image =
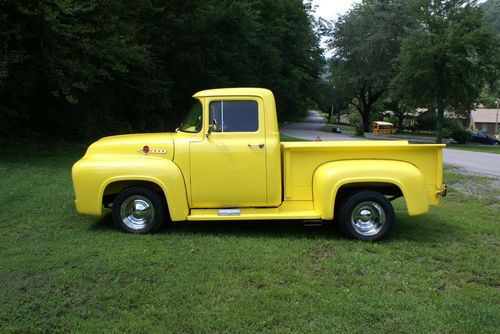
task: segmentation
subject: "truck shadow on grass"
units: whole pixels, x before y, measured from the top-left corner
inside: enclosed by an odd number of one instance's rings
[[[302,221],[298,220],[249,221],[212,221],[182,222],[170,222],[162,225],[155,234],[167,237],[172,234],[199,235],[221,235],[241,237],[250,237],[254,236],[258,237],[265,236],[274,237],[319,238],[332,237],[340,239],[343,238],[342,234],[336,230],[331,223],[320,226],[310,227],[304,226]],[[106,214],[91,225],[90,229],[95,232],[106,231],[114,231],[121,233],[118,228],[114,225],[111,214]]]
[[[164,224],[155,234],[167,237],[171,235],[219,235],[250,238],[254,237],[293,238],[347,240],[348,238],[344,236],[333,222],[327,222],[321,226],[304,226],[301,220],[273,220],[271,221],[211,221],[189,222],[176,222]],[[423,217],[410,217],[402,215],[395,223],[393,230],[387,237],[379,242],[406,241],[421,243],[442,243],[463,238],[462,228],[458,226],[451,226],[438,217],[429,218]],[[107,214],[91,225],[90,229],[95,232],[107,231],[121,233],[112,221],[111,214]]]

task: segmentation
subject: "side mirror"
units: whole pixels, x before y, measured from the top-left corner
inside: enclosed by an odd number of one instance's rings
[[[215,118],[213,118],[211,124],[209,124],[207,132],[205,134],[206,137],[209,137],[212,132],[213,131],[217,131],[217,123]]]
[[[212,125],[209,125],[207,132],[205,134],[206,137],[208,138],[210,135],[212,131]]]

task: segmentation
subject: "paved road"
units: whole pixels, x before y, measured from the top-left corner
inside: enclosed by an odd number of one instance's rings
[[[325,132],[321,130],[325,123],[325,120],[320,116],[318,112],[314,111],[309,111],[308,117],[302,122],[292,122],[287,124],[280,127],[280,132],[286,135],[297,138],[308,140],[315,140],[319,136],[321,140],[326,141],[335,141],[358,140],[363,140],[345,134],[337,133],[333,133]]]
[[[445,149],[443,152],[443,160],[446,164],[453,165],[472,173],[481,175],[492,176],[500,178],[500,154],[464,151],[463,150]]]
[[[443,152],[443,159],[444,163],[458,167],[469,173],[496,177],[500,178],[500,154],[474,152],[458,150],[445,149]],[[323,118],[320,117],[318,112],[314,111],[309,111],[309,115],[303,122],[289,123],[281,127],[280,131],[284,134],[290,136],[307,140],[315,140],[318,136],[324,141],[363,140],[349,136],[349,135],[325,132],[321,130],[325,122]]]

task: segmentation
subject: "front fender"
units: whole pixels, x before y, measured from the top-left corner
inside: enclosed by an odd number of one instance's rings
[[[108,159],[105,157],[93,158],[85,158],[75,163],[72,169],[72,174],[76,200],[76,205],[78,213],[93,215],[101,215],[102,209],[102,200],[104,191],[109,184],[120,181],[142,181],[153,182],[161,188],[166,198],[170,216],[173,221],[185,220],[189,211],[187,201],[185,183],[181,172],[176,164],[169,160],[153,157],[136,157],[118,158],[115,156]]]
[[[429,207],[429,203],[424,178],[421,172],[413,165],[407,162],[388,160],[345,160],[326,163],[317,168],[313,176],[313,197],[315,210],[321,214],[322,219],[331,220],[334,216],[334,207],[338,191],[343,186],[351,184],[363,184],[372,185],[378,183],[392,184],[399,187],[405,199],[409,215],[418,215],[427,212]]]

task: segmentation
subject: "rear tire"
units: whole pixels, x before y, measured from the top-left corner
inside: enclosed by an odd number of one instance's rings
[[[389,200],[383,194],[370,190],[363,190],[348,194],[336,210],[338,213],[336,216],[336,222],[344,233],[349,237],[361,240],[370,241],[374,241],[382,239],[392,228],[394,221],[394,210]]]
[[[166,208],[164,201],[161,195],[157,192],[145,187],[136,186],[136,187],[127,188],[117,195],[113,203],[112,212],[113,222],[123,231],[135,234],[145,234],[153,232],[159,228],[165,218]]]

